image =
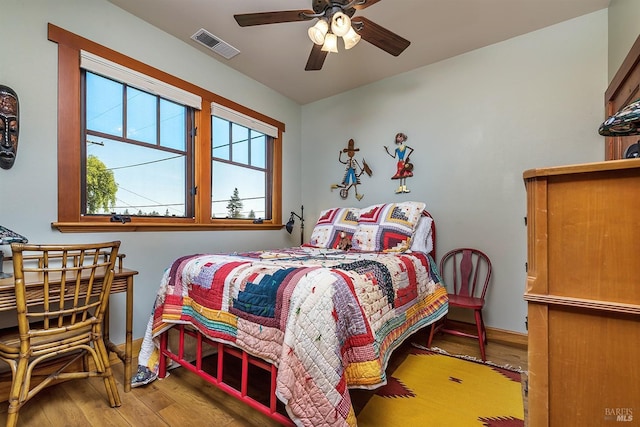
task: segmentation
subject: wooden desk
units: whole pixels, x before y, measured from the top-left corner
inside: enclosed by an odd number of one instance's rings
[[[133,350],[132,341],[133,313],[133,277],[139,272],[116,266],[115,273],[110,294],[126,292],[126,316],[125,323],[126,327],[125,344],[124,352],[109,340],[109,310],[106,311],[104,330],[105,343],[108,350],[115,353],[122,361],[124,365],[124,380],[123,384],[125,393],[131,391],[132,363],[132,354]],[[0,312],[4,312],[15,310],[14,278],[0,279]],[[31,284],[38,283],[38,278],[34,276],[26,275],[25,280],[27,288]]]

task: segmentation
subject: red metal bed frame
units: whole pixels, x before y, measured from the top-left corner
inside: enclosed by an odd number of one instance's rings
[[[251,355],[244,351],[226,344],[209,339],[187,325],[178,324],[173,326],[170,330],[177,330],[179,335],[177,353],[172,352],[168,346],[168,330],[161,334],[160,341],[159,379],[166,377],[167,369],[167,358],[176,362],[226,393],[243,402],[267,416],[285,426],[295,426],[291,419],[277,410],[279,402],[275,394],[277,369],[273,364]],[[263,370],[269,375],[269,390],[268,405],[249,395],[248,379],[250,366],[254,366]],[[239,388],[225,381],[225,356],[233,357],[241,361],[241,375]],[[206,345],[212,347],[216,356],[216,368],[213,374],[204,369],[203,358],[213,355],[204,351]],[[192,337],[196,342],[195,360],[186,357],[185,340],[187,336]]]

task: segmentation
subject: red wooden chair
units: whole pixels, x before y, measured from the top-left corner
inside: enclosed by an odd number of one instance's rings
[[[482,361],[486,360],[485,353],[485,346],[487,342],[486,331],[483,319],[482,312],[485,302],[485,297],[491,276],[492,267],[489,257],[479,250],[471,248],[459,248],[450,251],[443,256],[439,265],[440,272],[449,290],[449,306],[473,310],[477,332],[474,334],[464,330],[456,329],[445,317],[439,325],[432,324],[427,346],[431,347],[433,336],[438,331],[458,336],[478,339]]]

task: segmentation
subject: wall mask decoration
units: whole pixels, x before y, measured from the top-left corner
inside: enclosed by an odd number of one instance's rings
[[[410,162],[410,156],[414,150],[405,143],[408,138],[407,135],[403,133],[397,133],[395,137],[395,143],[396,147],[392,154],[388,147],[384,146],[385,151],[392,157],[397,159],[396,170],[395,174],[390,178],[393,180],[399,180],[399,186],[394,193],[409,193],[410,191],[407,187],[406,182],[406,178],[413,176],[413,163]]]
[[[364,196],[363,194],[358,192],[358,188],[357,186],[361,184],[360,177],[365,172],[368,176],[372,176],[372,171],[364,159],[362,161],[362,167],[360,164],[354,157],[355,153],[360,150],[356,147],[353,139],[348,140],[348,146],[339,152],[339,162],[347,166],[345,172],[342,182],[339,184],[331,184],[331,190],[340,188],[340,198],[345,199],[349,196],[349,191],[353,188],[355,192],[355,196],[357,200],[361,200]],[[342,158],[343,153],[346,153],[347,157],[344,161]]]
[[[18,146],[19,122],[19,104],[18,97],[15,91],[5,85],[0,85],[0,167],[3,169],[9,169],[13,166],[17,153]]]

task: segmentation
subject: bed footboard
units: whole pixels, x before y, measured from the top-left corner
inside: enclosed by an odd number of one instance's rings
[[[165,378],[167,371],[167,357],[231,396],[243,402],[281,424],[287,426],[295,426],[290,418],[277,411],[279,402],[275,394],[277,370],[275,366],[244,351],[226,344],[210,340],[194,329],[186,325],[176,325],[164,332],[160,336],[159,378]],[[249,395],[249,371],[252,366],[256,367],[266,372],[269,378],[269,395],[266,404]],[[225,375],[225,370],[230,362],[235,358],[234,362],[239,362],[240,368],[240,378],[239,385],[228,382],[229,375]],[[185,350],[185,337],[190,337],[195,340],[195,359],[187,358]],[[168,335],[171,330],[178,331],[178,348],[176,353],[168,347]],[[215,367],[212,372],[205,370],[204,357],[215,357]],[[205,346],[213,347],[213,353],[203,351]]]

